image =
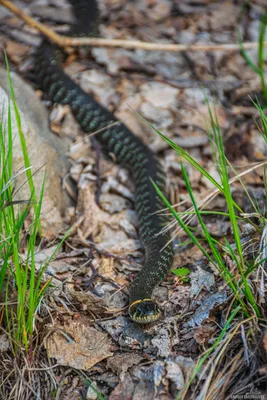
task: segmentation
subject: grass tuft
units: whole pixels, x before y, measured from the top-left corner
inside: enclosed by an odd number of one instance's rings
[[[206,258],[217,270],[230,289],[231,294],[228,298],[232,300],[227,313],[228,317],[219,335],[210,348],[200,358],[190,379],[178,397],[180,399],[184,399],[192,382],[203,370],[210,375],[210,381],[202,387],[201,391],[205,399],[210,387],[214,387],[211,379],[215,371],[221,371],[217,367],[218,358],[214,356],[219,351],[226,352],[226,347],[221,348],[221,343],[230,343],[238,329],[244,329],[242,324],[247,324],[248,320],[257,323],[263,320],[263,311],[260,305],[260,295],[253,285],[253,280],[266,261],[266,219],[254,200],[249,194],[242,179],[242,173],[238,175],[226,156],[224,148],[223,139],[218,120],[215,107],[211,107],[206,99],[209,116],[207,124],[207,130],[210,140],[214,162],[218,174],[220,178],[218,182],[195,160],[181,148],[153,127],[152,127],[176,152],[180,161],[183,177],[192,207],[188,211],[177,212],[174,206],[172,206],[159,189],[154,182],[152,182],[158,194],[164,201],[174,219],[170,225],[174,226],[176,222],[193,243],[198,247]],[[186,162],[195,168],[214,185],[215,191],[207,197],[207,201],[202,201],[198,206],[187,173]],[[242,240],[240,227],[242,223],[251,224],[252,228],[262,233],[262,238],[258,253],[253,255],[253,258],[247,257]],[[229,222],[232,233],[231,239],[224,237],[220,242],[211,235],[205,221],[205,216],[211,214],[216,216],[223,215]],[[232,196],[231,185],[234,181],[239,181],[250,201],[255,212],[251,214],[245,214]],[[203,209],[210,199],[214,198],[214,194],[220,194],[225,198],[226,212],[209,211]],[[261,133],[267,142],[267,119],[260,104],[256,103],[262,122],[263,129]],[[194,217],[198,222],[198,228],[193,228],[189,225]],[[251,217],[257,218],[258,224],[252,221]],[[265,168],[266,162],[257,165]],[[244,173],[252,171],[254,167],[249,169]],[[247,334],[253,336],[252,330]],[[179,275],[176,269],[174,274]],[[229,173],[234,174],[232,178]]]
[[[1,263],[0,278],[0,296],[4,301],[1,310],[2,327],[8,334],[11,349],[14,357],[22,350],[29,361],[33,359],[34,335],[36,315],[42,299],[50,284],[50,279],[46,281],[43,279],[48,263],[52,260],[68,233],[63,238],[50,258],[38,271],[35,267],[35,254],[40,240],[41,228],[40,218],[44,193],[45,178],[38,198],[34,184],[29,156],[13,88],[7,58],[6,61],[12,103],[8,105],[7,121],[0,121],[0,244]],[[24,167],[19,171],[13,172],[13,146],[12,117],[16,120],[24,163]],[[29,199],[22,201],[14,200],[15,190],[15,179],[20,173],[25,173],[27,178],[25,182],[29,188]],[[31,210],[31,224],[25,231],[25,221]]]
[[[250,222],[249,218],[242,217],[244,214],[241,208],[234,200],[231,192],[230,177],[228,172],[229,168],[235,171],[227,159],[225,154],[222,135],[215,110],[210,105],[207,101],[209,116],[209,121],[207,128],[212,148],[215,165],[220,178],[220,182],[215,181],[213,177],[205,171],[201,165],[176,144],[157,131],[164,140],[169,143],[178,155],[181,161],[181,169],[189,196],[191,201],[194,214],[198,221],[201,230],[200,235],[196,234],[185,221],[182,215],[176,211],[155,185],[156,190],[163,200],[180,226],[193,242],[201,250],[203,254],[218,271],[233,293],[236,300],[241,306],[241,308],[247,318],[255,314],[258,318],[262,315],[255,299],[249,280],[249,275],[252,271],[251,262],[247,262],[243,253],[242,243],[240,229],[239,225],[241,221]],[[185,166],[184,161],[188,162],[192,166],[202,173],[219,191],[224,196],[227,208],[227,212],[225,214],[229,219],[233,234],[233,242],[231,245],[225,237],[223,243],[219,243],[216,239],[211,236],[203,218],[203,213],[200,209],[195,199]],[[225,261],[222,250],[226,251],[232,262],[236,267],[235,271],[229,270],[228,265]]]

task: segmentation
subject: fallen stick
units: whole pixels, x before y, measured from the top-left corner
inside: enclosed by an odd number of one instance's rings
[[[0,5],[2,5],[8,9],[18,17],[31,26],[35,28],[52,42],[63,48],[75,47],[89,45],[93,47],[121,48],[128,49],[140,49],[150,51],[184,52],[193,51],[213,52],[216,51],[240,51],[240,44],[221,44],[199,45],[189,45],[165,43],[155,43],[132,40],[109,39],[85,37],[81,38],[71,37],[60,35],[46,25],[37,21],[25,13],[19,8],[13,4],[8,0],[0,0]],[[242,46],[245,50],[258,48],[258,42],[244,42]],[[264,47],[267,47],[267,41],[264,42]]]

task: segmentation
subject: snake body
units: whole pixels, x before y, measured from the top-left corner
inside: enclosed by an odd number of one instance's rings
[[[96,136],[103,150],[108,156],[111,152],[115,157],[116,162],[130,169],[135,185],[135,206],[140,225],[140,233],[145,249],[145,262],[142,269],[132,282],[130,287],[129,314],[132,319],[139,323],[146,323],[155,321],[160,315],[160,309],[157,303],[151,299],[154,288],[165,278],[171,266],[173,257],[172,247],[169,243],[170,238],[168,234],[159,234],[166,222],[166,217],[158,215],[158,211],[164,208],[164,203],[157,194],[151,182],[151,178],[164,194],[165,177],[162,167],[153,152],[121,122],[114,124],[117,120],[115,116],[93,99],[90,95],[86,93],[64,73],[61,65],[64,57],[62,50],[44,40],[37,51],[35,59],[35,74],[37,83],[52,103],[69,104],[76,119],[85,133],[89,133],[101,130]],[[96,0],[71,0],[73,10],[76,20],[71,30],[72,35],[87,35],[96,34],[98,15]]]

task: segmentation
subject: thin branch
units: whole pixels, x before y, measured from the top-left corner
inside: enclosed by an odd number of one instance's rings
[[[11,1],[7,0],[0,0],[0,4],[8,9],[20,19],[21,19],[29,25],[35,28],[50,40],[60,46],[64,46],[62,43],[62,37],[56,33],[56,32],[49,28],[44,24],[38,22],[25,13],[19,8],[13,4],[12,3]]]
[[[19,18],[26,22],[29,25],[35,28],[51,41],[64,48],[89,45],[93,47],[102,47],[115,48],[113,47],[128,49],[140,49],[150,51],[184,52],[187,51],[202,51],[206,52],[219,51],[240,51],[240,45],[235,43],[231,44],[227,43],[228,44],[193,45],[176,44],[168,43],[154,43],[135,40],[130,41],[128,40],[93,38],[86,37],[82,38],[71,37],[60,35],[46,25],[35,20],[25,13],[19,8],[17,7],[8,0],[0,0],[0,4],[7,8]],[[245,50],[258,48],[258,42],[245,42],[242,46]],[[264,47],[267,47],[267,40],[264,44]]]

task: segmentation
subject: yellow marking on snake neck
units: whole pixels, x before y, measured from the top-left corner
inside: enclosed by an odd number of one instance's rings
[[[138,304],[144,301],[152,301],[152,299],[150,298],[144,298],[146,299],[137,300],[131,303],[130,306],[131,307],[134,305]]]

